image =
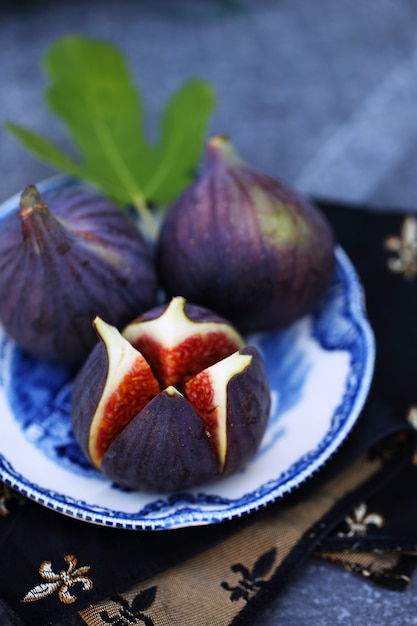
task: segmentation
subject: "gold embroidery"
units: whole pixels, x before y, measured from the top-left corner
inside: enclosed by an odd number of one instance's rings
[[[417,406],[412,405],[409,408],[406,415],[406,418],[413,427],[413,428],[417,430]]]
[[[0,483],[0,516],[6,517],[10,512],[8,505],[9,501],[15,500],[18,504],[22,504],[25,502],[25,498],[10,488],[10,487],[3,483]]]
[[[388,259],[387,264],[390,271],[394,273],[402,273],[405,279],[412,280],[417,274],[417,218],[413,216],[408,216],[403,221],[401,228],[400,236],[396,236],[392,235],[387,237],[384,242],[385,249],[397,255]]]
[[[7,516],[10,512],[7,505],[8,500],[11,498],[11,494],[10,490],[6,485],[2,484],[0,486],[0,515],[3,516]]]
[[[73,555],[66,555],[64,558],[67,564],[67,570],[62,570],[56,574],[52,569],[52,565],[50,561],[45,561],[40,565],[39,570],[40,576],[48,582],[39,584],[28,592],[21,602],[33,602],[49,596],[57,591],[58,595],[60,601],[66,604],[70,604],[76,601],[77,597],[70,592],[70,589],[80,582],[84,591],[92,589],[93,583],[91,579],[85,575],[91,567],[87,566],[76,568],[77,560]]]
[[[369,525],[374,525],[380,528],[384,525],[384,520],[382,516],[376,513],[367,513],[367,507],[365,503],[360,503],[353,511],[351,515],[346,517],[345,521],[348,527],[348,532],[339,532],[338,536],[343,537],[364,536],[367,532]]]
[[[406,415],[406,418],[415,430],[417,430],[417,406],[412,405],[409,408]],[[417,465],[417,450],[416,448],[412,457],[412,461],[413,465]]]

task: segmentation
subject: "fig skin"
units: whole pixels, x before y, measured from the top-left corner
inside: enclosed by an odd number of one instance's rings
[[[212,309],[231,320],[241,332],[267,331],[288,325],[313,310],[330,286],[335,272],[334,235],[325,217],[314,204],[298,193],[266,173],[259,171],[240,160],[226,137],[213,137],[207,143],[206,158],[200,175],[169,208],[161,227],[156,254],[157,269],[160,281],[168,295],[180,294],[190,301]]]
[[[75,378],[72,393],[72,423],[74,435],[85,455],[105,476],[117,484],[130,488],[158,492],[168,492],[188,488],[229,475],[245,465],[256,452],[266,429],[270,410],[270,395],[266,372],[261,355],[254,346],[243,346],[233,352],[230,345],[227,357],[221,351],[217,361],[212,357],[213,364],[194,369],[191,375],[181,362],[178,366],[182,374],[177,385],[164,387],[152,359],[147,360],[117,329],[100,320],[94,321],[101,340],[94,348]],[[187,337],[184,318],[190,333],[198,334],[198,325],[186,316],[184,298],[177,297],[167,306],[163,307],[160,317],[152,317],[160,307],[143,316],[152,320],[163,319],[164,327],[169,331],[164,312],[169,311],[169,321],[180,329],[179,338]],[[135,364],[144,362],[150,373],[144,384],[136,376]],[[200,324],[206,331],[210,313],[190,304],[186,309],[207,320]],[[169,332],[161,334],[159,325],[148,326],[145,321],[144,326],[162,344]],[[117,412],[121,405],[128,408],[122,410],[122,427]],[[219,315],[213,314],[216,321],[210,325],[219,328]],[[137,395],[145,400],[137,410]],[[151,379],[158,381],[160,386],[155,388]],[[100,441],[106,441],[105,448],[101,447]],[[167,357],[170,361],[173,355],[168,352]]]
[[[167,492],[191,488],[219,475],[216,453],[205,431],[203,423],[189,402],[179,393],[171,394],[165,389],[147,405],[128,425],[109,447],[102,460],[101,471],[110,478],[117,478],[117,483],[132,488],[146,491]]]
[[[135,316],[155,304],[157,285],[153,256],[135,222],[104,197],[80,185],[45,192],[41,199],[35,186],[29,185],[22,194],[20,206],[3,220],[0,227],[0,320],[6,331],[20,346],[38,357],[48,360],[79,364],[84,360],[98,339],[91,324],[99,314],[110,323],[121,328]]]
[[[107,374],[107,366],[103,368],[103,364],[107,362],[106,348],[102,342],[97,342],[87,359],[74,379],[72,389],[72,407],[71,416],[73,433],[85,456],[89,459],[89,435],[91,422],[103,392],[105,386]]]
[[[270,393],[263,361],[258,350],[252,346],[248,346],[239,351],[243,354],[252,355],[251,367],[245,371],[245,375],[237,376],[231,379],[227,389],[228,418],[227,423],[227,436],[228,444],[223,475],[226,476],[232,474],[245,465],[252,459],[259,447],[267,426],[271,404]],[[257,389],[257,393],[253,393],[253,389]]]

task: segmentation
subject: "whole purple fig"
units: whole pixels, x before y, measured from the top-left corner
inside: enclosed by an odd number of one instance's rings
[[[130,219],[108,200],[83,186],[75,185],[44,192],[42,199],[36,186],[29,185],[20,196],[20,204],[0,223],[0,320],[8,334],[22,347],[40,358],[71,363],[82,362],[97,341],[93,320],[98,314],[113,325],[120,327],[154,304],[157,284],[152,254],[134,221]]]
[[[181,295],[193,302],[210,308],[229,319],[243,332],[268,330],[287,325],[304,315],[311,312],[328,289],[335,271],[334,238],[331,228],[318,208],[308,200],[269,175],[257,170],[241,161],[227,138],[217,135],[208,141],[205,161],[200,176],[185,190],[168,211],[162,225],[157,248],[157,264],[160,280],[168,295]]]

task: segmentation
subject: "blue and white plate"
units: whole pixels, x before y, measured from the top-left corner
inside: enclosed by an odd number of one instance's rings
[[[32,500],[66,515],[97,524],[126,529],[168,529],[219,522],[249,513],[283,497],[316,473],[334,453],[352,429],[364,404],[372,377],[375,353],[373,335],[365,314],[362,289],[356,273],[345,253],[339,248],[337,252],[337,274],[333,285],[319,310],[284,330],[247,337],[247,342],[257,344],[264,357],[272,395],[272,407],[269,425],[258,453],[245,469],[230,477],[186,492],[164,495],[129,491],[115,486],[90,465],[81,452],[72,434],[70,420],[71,375],[68,368],[45,363],[19,349],[0,327],[0,479]],[[15,198],[0,207],[2,216],[17,203]],[[66,179],[53,179],[53,186],[61,186]],[[52,183],[48,181],[38,186],[41,192]]]

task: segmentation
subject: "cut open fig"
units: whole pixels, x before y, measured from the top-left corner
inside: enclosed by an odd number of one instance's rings
[[[248,462],[258,448],[266,428],[270,407],[270,394],[262,358],[256,347],[246,346],[244,340],[228,322],[207,310],[191,306],[181,297],[174,297],[168,305],[155,309],[132,323],[121,332],[98,317],[93,323],[100,339],[73,383],[72,423],[75,436],[85,454],[102,473],[116,483],[134,489],[164,492],[187,488],[231,474]]]

